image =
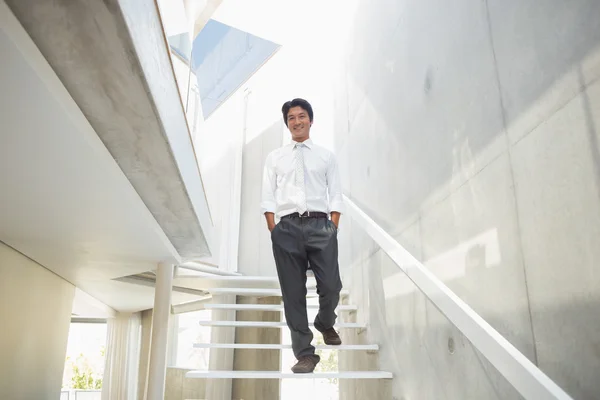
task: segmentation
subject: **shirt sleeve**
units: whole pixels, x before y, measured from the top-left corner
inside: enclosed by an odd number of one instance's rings
[[[337,161],[334,154],[332,153],[329,159],[328,167],[327,172],[327,187],[328,191],[330,212],[335,212],[344,213],[344,205],[342,187],[341,183],[341,179],[339,173]]]
[[[261,211],[262,215],[268,212],[275,213],[276,211],[275,190],[276,192],[276,176],[272,160],[274,155],[272,153],[267,156],[265,163],[263,174],[262,187]]]

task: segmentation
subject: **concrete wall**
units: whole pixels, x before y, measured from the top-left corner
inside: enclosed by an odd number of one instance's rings
[[[271,276],[277,276],[272,250],[272,244],[269,231],[266,227],[265,217],[260,212],[260,208],[262,189],[262,176],[265,159],[270,152],[282,145],[282,132],[285,127],[283,121],[279,119],[257,136],[248,142],[244,146],[242,177],[242,195],[240,227],[240,236],[239,255],[240,271],[248,275]]]
[[[2,327],[0,334],[0,399],[58,399],[60,395],[69,331],[72,305],[75,287],[51,272],[0,242],[0,319]]]
[[[133,3],[117,1],[97,2],[56,2],[9,0],[8,5],[60,79],[104,144],[180,255],[187,260],[210,255],[208,243],[212,238],[212,226],[204,188],[191,145],[192,144],[156,2],[152,0],[138,1]]]
[[[243,133],[243,121],[242,114],[238,111],[243,109],[243,99],[236,95],[225,106],[216,111],[203,125],[204,129],[199,131],[195,138],[195,149],[203,179],[214,225],[214,236],[212,261],[224,270],[235,270],[237,266],[231,252],[232,237],[237,234],[235,227],[235,221],[239,221],[239,211],[235,213],[235,192],[234,187],[236,180],[236,164]],[[231,112],[235,112],[236,118],[231,117]]]
[[[190,369],[172,367],[167,368],[165,388],[165,395],[164,400],[175,400],[198,399],[205,399],[206,379],[198,379],[186,378],[185,374],[192,370]]]
[[[377,222],[418,257],[455,292],[577,400],[598,398],[600,361],[598,334],[600,327],[600,280],[596,265],[600,255],[600,131],[600,23],[600,3],[593,0],[536,2],[531,0],[429,1],[357,0],[353,24],[343,48],[335,92],[335,148],[339,158],[345,192]],[[519,396],[397,269],[362,232],[343,218],[340,235],[341,264],[354,301],[364,308],[358,317],[371,323],[364,340],[382,344],[381,367],[394,371],[393,397],[399,398],[440,399],[507,399]],[[353,399],[349,391],[339,397]]]

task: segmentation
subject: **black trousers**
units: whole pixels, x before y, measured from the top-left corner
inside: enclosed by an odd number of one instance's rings
[[[306,283],[307,279],[306,274],[309,263],[317,281],[317,292],[319,296],[319,310],[314,323],[316,329],[322,332],[334,326],[337,317],[335,310],[339,301],[339,294],[342,288],[342,284],[339,273],[338,254],[337,229],[329,219],[323,218],[290,217],[282,219],[271,232],[274,256],[283,298],[285,316],[291,333],[292,345],[296,358],[313,355],[316,349],[310,344],[314,336],[309,328],[306,305],[306,296],[307,292]]]

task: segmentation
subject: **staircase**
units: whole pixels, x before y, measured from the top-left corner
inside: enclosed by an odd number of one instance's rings
[[[219,320],[199,321],[199,325],[216,327],[251,328],[268,329],[285,329],[281,333],[282,340],[285,335],[289,336],[289,331],[283,317],[283,304],[241,304],[205,303],[204,308],[208,310],[229,311],[237,312],[235,320]],[[280,302],[281,291],[279,287],[277,278],[271,277],[219,276],[215,277],[198,277],[193,284],[194,288],[207,291],[213,295],[236,295],[239,303],[253,302],[262,297],[278,297]],[[353,371],[317,372],[309,374],[295,374],[290,371],[289,366],[285,365],[278,371],[250,371],[244,370],[224,371],[191,371],[186,374],[186,378],[239,379],[367,379],[373,380],[384,379],[392,379],[392,373],[384,371]],[[279,343],[195,343],[194,348],[200,348],[268,351],[277,350],[291,352],[291,345]],[[357,305],[343,304],[348,298],[348,291],[344,290],[341,294],[341,301],[337,309],[338,321],[335,328],[339,331],[348,330],[365,330],[367,325],[354,322],[343,322],[345,316],[357,312]],[[370,353],[376,353],[380,350],[377,344],[344,344],[340,346],[320,345],[315,345],[317,350],[352,351],[362,351]],[[279,321],[267,320],[240,320],[239,312],[255,312],[250,315],[255,316],[270,312],[280,313]],[[307,282],[308,293],[307,298],[316,297],[316,283],[313,277],[309,275]],[[309,313],[318,309],[318,305],[308,304]],[[320,333],[314,330],[316,340]]]
[[[522,398],[530,400],[546,399],[559,400],[573,400],[570,396],[530,360],[463,301],[371,218],[348,198],[344,195],[347,211],[358,228],[362,228],[398,268],[402,271],[449,322],[473,347],[514,389]],[[256,385],[273,378],[310,379],[334,377],[340,380],[340,394],[344,392],[345,400],[349,399],[348,394],[357,399],[391,399],[393,395],[392,373],[384,371],[342,371],[301,375],[291,374],[286,365],[283,371],[242,371],[191,371],[186,376],[190,378],[233,378],[233,383],[249,382]],[[357,307],[346,303],[348,297],[346,293],[337,311],[341,321],[337,328],[342,330],[343,347],[336,348],[353,359],[351,364],[365,366],[369,369],[377,369],[378,360],[357,351],[366,349],[351,341],[359,341],[357,331],[362,328],[355,324]],[[253,319],[235,316],[238,328],[246,323],[267,322],[281,322],[281,304],[212,304],[205,307],[217,310],[255,313],[277,311],[280,318]],[[201,286],[210,292],[214,288],[228,288],[234,294],[236,288],[266,290],[271,293],[277,293],[277,278],[242,278],[243,282],[200,282]],[[289,345],[246,342],[250,344],[227,343],[223,344],[199,344],[195,346],[208,346],[266,352],[277,350],[289,351]],[[251,294],[244,289],[235,302],[244,303]],[[367,352],[379,352],[379,345],[362,343],[368,347]],[[281,328],[281,324],[277,323],[260,330],[265,331]],[[358,379],[369,379],[367,384],[358,386],[353,383]],[[314,290],[314,279],[306,285]],[[243,394],[260,394],[247,389]],[[268,400],[263,396],[251,400]],[[244,335],[246,340],[253,335]],[[464,366],[454,364],[460,368]]]

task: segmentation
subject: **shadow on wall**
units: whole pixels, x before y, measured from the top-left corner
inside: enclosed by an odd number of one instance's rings
[[[469,342],[427,299],[405,275],[397,276],[397,271],[385,255],[379,254],[369,267],[368,290],[370,322],[378,334],[377,339],[387,351],[382,352],[382,362],[396,374],[393,391],[395,396],[424,399],[517,399],[521,398],[512,387]],[[493,323],[503,320],[502,315],[488,316]]]
[[[282,143],[283,121],[279,119],[270,125],[258,135],[245,144],[243,154],[242,187],[242,211],[240,224],[239,258],[239,270],[242,274],[265,276],[276,276],[276,271],[272,253],[270,236],[266,226],[265,218],[260,211],[263,169],[266,157],[273,150],[280,147]]]
[[[440,399],[521,399],[517,392],[504,378],[438,310],[394,264],[381,251],[358,267],[365,278],[362,284],[368,303],[367,309],[359,309],[359,314],[368,312],[369,328],[368,333],[360,338],[359,343],[379,343],[381,347],[380,358],[381,368],[390,370],[394,373],[393,392],[397,398]],[[543,311],[550,318],[556,314],[582,313],[591,316],[598,304],[588,299],[578,299],[569,304],[560,304],[561,310],[550,307]],[[580,383],[577,388],[567,388],[575,398],[595,399],[598,392],[597,384],[587,386]],[[515,312],[519,310],[499,310],[484,317],[492,325],[503,325],[506,320],[506,312]],[[480,284],[487,287],[495,277],[480,275],[468,278],[483,278]],[[576,326],[561,327],[565,335],[577,335]],[[345,355],[343,361],[352,366],[352,354]],[[566,361],[557,356],[551,362],[561,364]],[[520,332],[511,332],[514,337],[518,336]],[[473,273],[477,275],[476,271],[467,271],[467,275]],[[348,400],[355,398],[348,395]]]
[[[599,201],[600,199],[600,146],[598,142],[598,131],[594,119],[594,115],[588,93],[585,90],[582,94],[583,106],[583,110],[585,117],[585,122],[588,139],[590,144],[589,148],[593,162],[593,167]],[[585,78],[581,67],[578,69],[579,83],[581,87],[585,87]]]
[[[353,179],[345,187],[360,204],[379,217],[379,222],[407,220],[435,192],[449,183],[462,184],[506,149],[506,140],[502,135],[507,129],[512,142],[527,133],[577,94],[583,86],[598,78],[598,71],[585,71],[580,81],[573,71],[600,46],[599,2],[592,0],[569,2],[555,0],[548,3],[492,0],[475,4],[467,1],[449,3],[438,0],[424,2],[401,1],[395,8],[376,7],[364,0],[356,14],[354,42],[345,61],[346,75],[340,73],[341,87],[347,89],[347,99],[337,106],[338,110],[347,110],[347,117],[336,122],[336,149],[344,148]],[[394,187],[402,194],[380,207],[374,208],[365,193],[379,189],[383,185]],[[552,95],[548,104],[537,104],[541,97],[554,90],[558,84],[560,95]],[[346,96],[341,88],[336,96],[338,101]],[[538,107],[534,116],[525,115],[534,107]],[[381,15],[393,9],[394,17]],[[376,152],[378,157],[359,157]]]

